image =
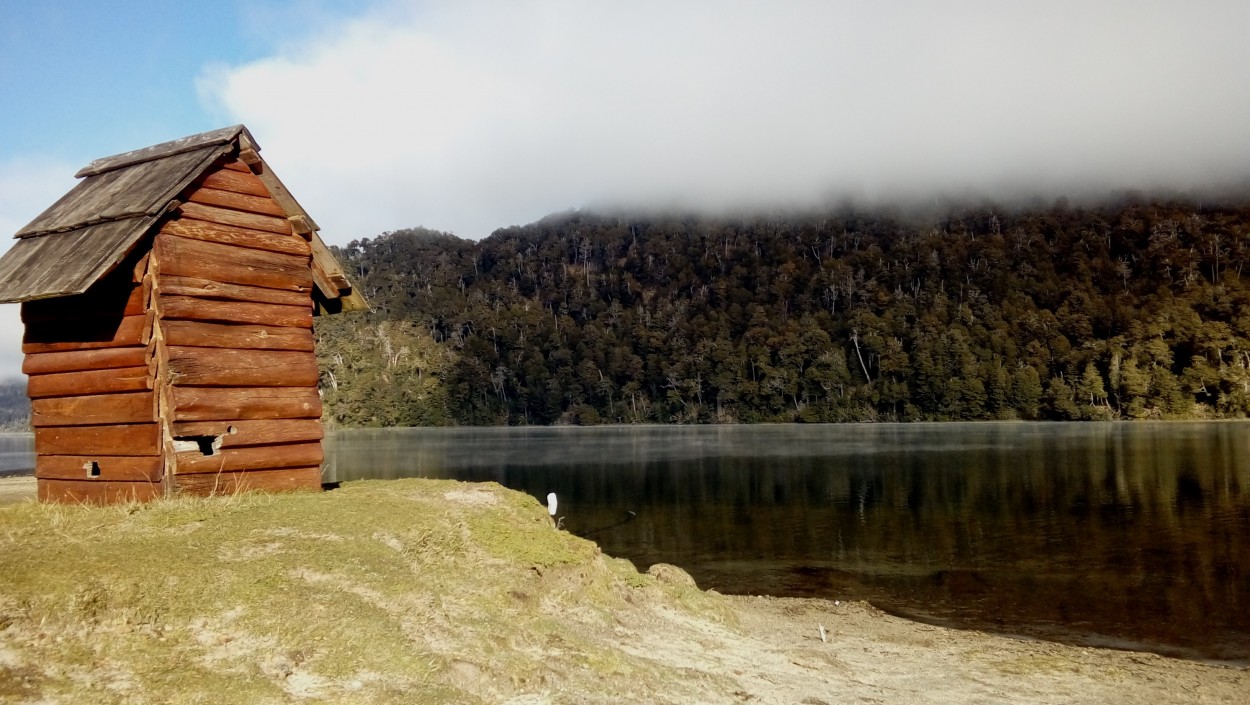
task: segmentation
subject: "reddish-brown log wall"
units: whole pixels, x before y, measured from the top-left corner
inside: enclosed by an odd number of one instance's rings
[[[153,245],[158,364],[163,385],[160,404],[173,446],[168,483],[172,492],[196,494],[228,493],[246,489],[318,489],[322,458],[318,373],[313,347],[311,246],[296,233],[259,178],[238,161],[208,175],[185,199],[177,218],[164,224]]]
[[[28,394],[32,401],[32,422],[35,432],[36,470],[40,500],[97,503],[150,499],[161,495],[163,470],[152,371],[152,318],[146,307],[150,286],[145,285],[147,258],[139,251],[82,295],[23,303],[22,316],[25,326],[23,371],[28,375]]]
[[[21,311],[27,329],[23,347],[36,445],[36,473],[41,501],[96,502],[144,501],[173,494],[229,493],[247,489],[284,490],[319,488],[322,457],[318,373],[313,349],[311,244],[296,232],[260,179],[238,160],[218,168],[182,196],[179,209],[119,267],[82,295],[24,303]]]

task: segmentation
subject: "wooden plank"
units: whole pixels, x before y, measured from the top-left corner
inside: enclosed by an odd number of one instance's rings
[[[328,281],[330,287],[337,288],[337,294],[332,294],[324,289],[321,290],[328,300],[336,300],[337,310],[332,305],[330,309],[343,312],[360,311],[369,310],[369,305],[362,295],[354,289],[330,250],[323,242],[318,234],[314,232],[311,236],[311,243],[314,263],[321,273],[321,277]]]
[[[249,388],[173,387],[174,415],[172,421],[190,421],[319,418],[322,410],[321,400],[315,387],[295,388],[271,387]]]
[[[24,302],[21,307],[21,320],[25,323],[61,322],[68,326],[74,325],[76,321],[96,319],[115,319],[119,317],[143,314],[146,302],[141,288],[127,281],[124,287],[112,286],[105,290],[90,289],[83,294]]]
[[[147,274],[150,262],[150,251],[143,255],[135,265],[132,271],[131,283],[136,285],[142,282]]]
[[[202,182],[202,186],[243,194],[268,198],[270,194],[261,180],[247,169],[246,165],[240,164],[241,171],[232,169],[224,164],[225,168],[214,171],[207,175]]]
[[[287,215],[280,205],[268,196],[260,196],[244,194],[208,187],[202,187],[189,193],[186,198],[189,202],[218,207],[237,211],[285,218]]]
[[[170,320],[163,324],[166,344],[173,346],[184,346],[265,350],[314,351],[314,337],[311,329],[302,328],[210,323],[197,321]]]
[[[306,221],[304,225],[311,231],[319,230],[319,226],[312,220],[273,171],[262,160],[252,171],[258,176],[265,185],[273,199],[277,202],[292,216],[303,216]]]
[[[132,367],[149,364],[148,351],[146,347],[130,347],[93,350],[74,350],[62,352],[35,353],[26,355],[22,367],[22,373],[29,375],[51,374],[87,370],[95,370]]]
[[[147,365],[136,367],[82,371],[30,376],[28,380],[28,397],[32,399],[147,390],[153,388]]]
[[[229,225],[289,235],[295,233],[291,224],[285,217],[278,217],[228,209],[199,203],[188,202],[181,205],[179,209],[183,217]]]
[[[250,174],[252,172],[249,166],[240,160],[235,159],[231,161],[225,162],[221,165],[222,168],[241,173],[245,172]]]
[[[118,504],[130,502],[147,502],[163,497],[163,490],[159,484],[144,481],[134,482],[123,482],[87,480],[38,479],[38,497],[40,502],[72,504]]]
[[[213,299],[275,304],[293,306],[311,307],[311,292],[300,292],[224,283],[194,277],[162,276],[158,284],[158,293],[166,295],[177,295]]]
[[[235,246],[216,242],[210,242],[177,236],[163,231],[156,237],[155,253],[161,264],[161,275],[192,277],[227,283],[310,293],[313,282],[308,257]]]
[[[31,424],[35,427],[52,426],[70,426],[145,423],[154,421],[154,396],[152,391],[114,394],[40,399],[32,400]]]
[[[318,384],[319,373],[315,356],[312,352],[301,352],[169,346],[169,380],[173,385],[224,387],[314,387]]]
[[[336,300],[340,297],[339,289],[326,277],[324,272],[314,258],[312,269],[314,283],[320,293],[328,300]]]
[[[175,219],[167,222],[162,228],[162,232],[185,238],[294,255],[304,257],[311,255],[311,244],[296,235],[282,235],[269,232],[189,219]]]
[[[319,419],[275,419],[271,420],[233,420],[190,422],[177,422],[172,425],[171,432],[174,438],[205,437],[220,437],[222,449],[251,446],[318,441],[324,437],[324,430]]]
[[[229,301],[219,301],[183,296],[161,296],[160,309],[163,320],[177,319],[226,323],[238,323],[280,327],[312,328],[312,307]]]
[[[287,491],[319,491],[321,487],[321,473],[318,467],[267,470],[176,475],[172,480],[177,494],[198,496],[231,495],[246,491],[289,492]]]
[[[315,265],[329,282],[338,290],[351,289],[351,284],[332,253],[319,236],[314,234],[310,243]]]
[[[323,460],[323,453],[320,441],[309,443],[257,446],[251,447],[223,448],[210,455],[205,455],[198,451],[185,451],[177,453],[177,473],[179,477],[189,474],[229,471],[260,470],[293,467],[319,466]]]
[[[143,345],[145,316],[141,314],[122,318],[118,321],[99,320],[79,322],[72,326],[66,326],[51,322],[27,326],[22,349],[26,354],[83,350],[92,350]]]
[[[43,427],[35,429],[35,451],[38,456],[90,455],[95,456],[144,456],[159,455],[161,448],[161,433],[158,423],[144,424],[127,424],[96,426]]]
[[[159,455],[133,456],[86,454],[84,455],[39,455],[36,459],[36,477],[43,479],[90,480],[98,482],[119,481],[156,481],[161,478],[163,461]]]

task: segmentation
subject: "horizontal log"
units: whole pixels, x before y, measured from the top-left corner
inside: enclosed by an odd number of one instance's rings
[[[87,370],[94,370],[133,367],[148,364],[150,358],[147,347],[130,347],[93,350],[75,350],[63,352],[36,353],[26,355],[22,367],[22,372],[28,375],[51,374]]]
[[[142,481],[136,482],[122,482],[91,480],[38,479],[38,497],[41,502],[72,504],[118,504],[130,502],[147,502],[163,497],[163,489],[159,483]]]
[[[244,171],[238,171],[227,168],[214,171],[208,174],[202,181],[202,186],[243,194],[268,198],[270,195],[268,190],[260,179],[244,166]]]
[[[113,286],[106,290],[91,289],[82,294],[24,302],[21,307],[21,320],[28,324],[55,321],[73,325],[73,321],[116,320],[122,316],[142,314],[145,309],[146,301],[142,287],[126,282],[124,286]]]
[[[184,238],[276,252],[298,256],[310,256],[312,246],[299,235],[282,235],[269,232],[189,219],[175,219],[167,222],[162,228],[162,232]]]
[[[316,491],[321,489],[321,473],[318,467],[266,470],[178,475],[173,478],[174,491],[179,494],[196,496],[231,495],[247,491],[285,492],[290,491]]]
[[[28,378],[28,397],[32,399],[55,397],[75,396],[146,390],[153,388],[148,366],[139,367],[81,371],[40,375],[33,375]]]
[[[177,422],[171,425],[171,433],[175,439],[190,438],[220,438],[220,447],[224,449],[252,446],[319,441],[325,436],[320,419],[274,419],[270,420],[234,420],[187,422]]]
[[[258,470],[297,467],[319,466],[324,459],[320,441],[308,443],[230,448],[223,448],[210,455],[205,455],[198,451],[184,451],[176,454],[176,476],[200,473],[214,473],[224,471]]]
[[[155,421],[154,394],[150,391],[114,394],[38,399],[32,400],[32,410],[31,423],[33,427],[58,426],[107,425],[113,424],[146,423]]]
[[[322,410],[321,400],[316,388],[285,388],[281,387],[241,388],[173,387],[174,421],[188,421],[319,418]]]
[[[103,456],[152,456],[161,454],[161,433],[158,423],[144,424],[127,424],[96,426],[43,427],[34,429],[36,456],[69,456],[80,455]]]
[[[170,381],[173,385],[224,387],[316,387],[319,375],[315,354],[309,352],[299,352],[264,350],[245,350],[199,347],[168,346]]]
[[[231,170],[231,171],[252,173],[250,167],[242,161],[237,159],[232,161],[226,162],[221,164],[221,168]]]
[[[309,257],[236,246],[219,242],[212,242],[177,236],[163,230],[158,234],[154,247],[162,275],[192,277],[227,283],[310,293],[313,282]]]
[[[197,321],[172,320],[162,323],[165,341],[169,345],[182,346],[268,350],[314,351],[314,338],[312,330],[304,328],[212,323]]]
[[[202,187],[189,193],[187,197],[188,202],[228,209],[248,213],[286,218],[287,215],[280,205],[268,196],[259,196],[239,193],[208,187]]]
[[[160,296],[160,314],[164,320],[176,319],[228,323],[238,323],[280,327],[312,328],[312,307],[229,301],[220,301],[181,296]]]
[[[217,282],[206,279],[191,277],[165,276],[158,281],[159,294],[189,296],[202,298],[311,307],[311,293],[274,289]]]
[[[240,211],[192,202],[182,204],[179,208],[182,217],[234,226],[266,231],[289,235],[294,233],[292,225],[286,218]]]
[[[89,455],[39,455],[36,459],[36,477],[42,479],[89,480],[98,482],[119,481],[159,481],[162,475],[163,458],[159,456],[141,456]]]
[[[63,326],[50,322],[27,325],[22,350],[26,354],[80,350],[91,350],[144,345],[145,316],[141,314],[110,321],[81,322],[71,326]]]

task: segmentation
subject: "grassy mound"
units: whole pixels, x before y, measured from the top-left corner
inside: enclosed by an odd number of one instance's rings
[[[730,617],[723,603],[689,585],[640,575],[629,562],[604,557],[594,544],[557,530],[534,498],[494,485],[425,480],[353,482],[334,492],[284,496],[256,495],[103,508],[21,504],[0,508],[0,701],[126,703],[320,702],[353,703],[543,702],[534,693],[585,693],[577,702],[647,701],[651,687],[674,676],[662,662],[612,648],[596,634],[635,628],[656,610],[686,613],[717,621]]]

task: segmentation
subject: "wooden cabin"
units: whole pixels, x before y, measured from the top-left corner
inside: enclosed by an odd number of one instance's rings
[[[38,495],[41,501],[109,503],[190,494],[230,493],[244,489],[287,490],[320,488],[323,432],[312,326],[314,315],[367,308],[317,234],[318,228],[260,156],[253,137],[241,124],[98,160],[77,172],[78,185],[15,235],[17,242],[0,260],[0,302],[22,302],[24,364],[34,426]]]

